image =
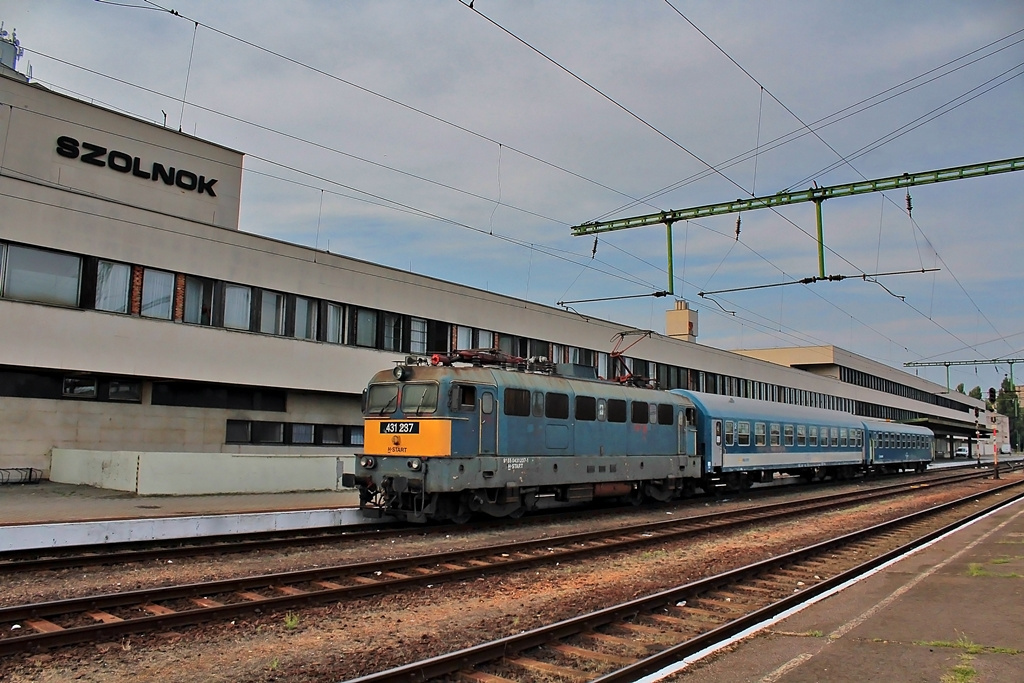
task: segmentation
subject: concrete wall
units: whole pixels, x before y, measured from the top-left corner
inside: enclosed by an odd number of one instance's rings
[[[354,469],[353,455],[272,455],[209,453],[183,453],[124,451],[95,451],[75,449],[53,449],[50,479],[57,482],[133,492],[142,495],[193,495],[235,493],[266,493],[296,491],[336,490],[341,488],[341,475]]]

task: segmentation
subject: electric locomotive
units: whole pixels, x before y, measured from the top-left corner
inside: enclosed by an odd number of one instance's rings
[[[613,382],[598,379],[593,368],[511,357],[491,348],[411,358],[373,376],[364,395],[364,451],[357,459],[355,472],[343,474],[343,485],[359,488],[361,508],[367,516],[386,514],[407,521],[453,520],[462,523],[478,512],[498,517],[613,498],[639,503],[646,499],[665,501],[692,494],[698,487],[706,492],[742,490],[758,482],[770,482],[776,473],[800,476],[809,481],[819,478],[845,479],[861,473],[923,470],[932,459],[934,443],[931,431],[921,427],[863,419],[844,412],[682,390],[662,391],[643,385],[643,381]]]
[[[504,356],[497,350],[456,351],[449,357],[434,355],[431,362],[411,357],[390,371],[378,372],[370,381],[364,399],[364,453],[357,458],[356,472],[343,476],[343,484],[360,488],[360,507],[368,514],[387,514],[408,521],[448,520],[465,521],[476,511],[495,516],[516,516],[531,510],[578,504],[601,498],[622,498],[639,502],[647,497],[668,500],[700,480],[703,466],[696,448],[696,412],[690,399],[659,390],[598,380],[593,369]],[[470,365],[452,367],[453,360]]]

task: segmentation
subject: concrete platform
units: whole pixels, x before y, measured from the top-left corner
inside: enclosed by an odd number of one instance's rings
[[[673,681],[782,683],[891,681],[930,683],[947,680],[1008,683],[1024,681],[1024,501],[1017,501],[924,549],[722,651],[692,665],[667,680]]]
[[[352,490],[285,493],[231,494],[192,496],[142,496],[113,490],[43,481],[37,484],[0,485],[0,552],[25,549],[63,547],[95,543],[164,539],[352,524],[365,521],[358,513],[358,492]]]

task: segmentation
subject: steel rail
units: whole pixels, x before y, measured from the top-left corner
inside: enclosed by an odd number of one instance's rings
[[[916,490],[927,485],[920,482],[904,482],[876,489],[821,496],[798,502],[783,502],[656,522],[383,561],[367,562],[176,586],[152,588],[0,608],[0,654],[122,636],[143,631],[244,616],[258,610],[268,611],[361,597],[421,584],[478,576],[484,573],[549,563],[599,551],[605,552],[756,522],[795,516]],[[47,618],[71,616],[96,622],[81,626],[62,627]],[[989,471],[977,471],[943,479],[942,484],[991,475]],[[31,626],[34,632],[12,636],[12,624]],[[107,611],[120,609],[126,616],[117,616]],[[148,612],[150,616],[135,616],[138,610]],[[341,580],[353,581],[352,585],[340,585]],[[258,594],[261,589],[273,595]]]

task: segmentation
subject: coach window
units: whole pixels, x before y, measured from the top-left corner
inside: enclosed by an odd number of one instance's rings
[[[838,428],[831,428],[830,432],[831,436],[830,440],[832,447],[838,447]]]
[[[5,298],[70,306],[77,306],[79,301],[82,261],[80,257],[51,251],[13,245],[9,245],[4,265],[3,282],[0,291]]]
[[[734,445],[734,441],[735,423],[732,421],[725,421],[725,434],[724,438],[726,446],[730,446]]]
[[[626,401],[619,399],[610,399],[607,401],[608,421],[614,423],[625,423],[627,418],[626,405]]]
[[[796,425],[796,446],[801,447],[806,446],[806,425]]]
[[[545,411],[545,417],[555,419],[567,419],[569,415],[569,402],[568,395],[563,393],[549,393],[546,398]]]
[[[123,313],[128,313],[128,297],[131,269],[127,264],[101,260],[97,262],[96,287],[94,304],[96,310]]]
[[[779,424],[770,424],[770,446],[779,446],[781,442],[780,439],[780,434],[781,432]]]
[[[848,447],[848,430],[845,428],[840,428],[840,441],[839,445],[842,447]]]
[[[767,442],[766,439],[766,424],[758,422],[754,424],[755,446],[765,446]]]
[[[286,311],[284,294],[266,290],[259,290],[259,331],[267,334],[284,335],[285,315]]]
[[[175,277],[171,272],[145,268],[143,278],[141,310],[141,316],[164,319],[171,319]]]
[[[737,422],[737,446],[750,446],[750,422]]]
[[[575,419],[582,421],[594,421],[597,419],[596,400],[594,397],[584,396],[577,396],[575,400]]]
[[[658,404],[657,409],[657,423],[664,425],[672,425],[673,423],[674,408],[672,404]]]
[[[529,416],[530,412],[530,392],[522,389],[506,388],[503,395],[504,411],[504,415],[517,416]]]
[[[544,415],[544,400],[545,396],[543,392],[539,391],[534,391],[532,395],[532,415],[535,417],[540,417]]]
[[[810,426],[808,429],[809,446],[814,447],[818,447],[818,428],[815,426]]]
[[[647,402],[639,401],[633,401],[631,405],[631,417],[630,421],[634,424],[647,424],[649,420],[649,410]]]
[[[186,275],[185,282],[184,303],[183,322],[202,325],[212,325],[211,313],[213,306],[214,283],[210,280]]]
[[[434,413],[437,407],[438,393],[438,384],[432,383],[407,383],[403,385],[401,396],[402,411],[407,415],[411,414],[418,415]]]
[[[784,445],[789,446],[794,446],[794,429],[793,425],[788,425],[784,425]]]

